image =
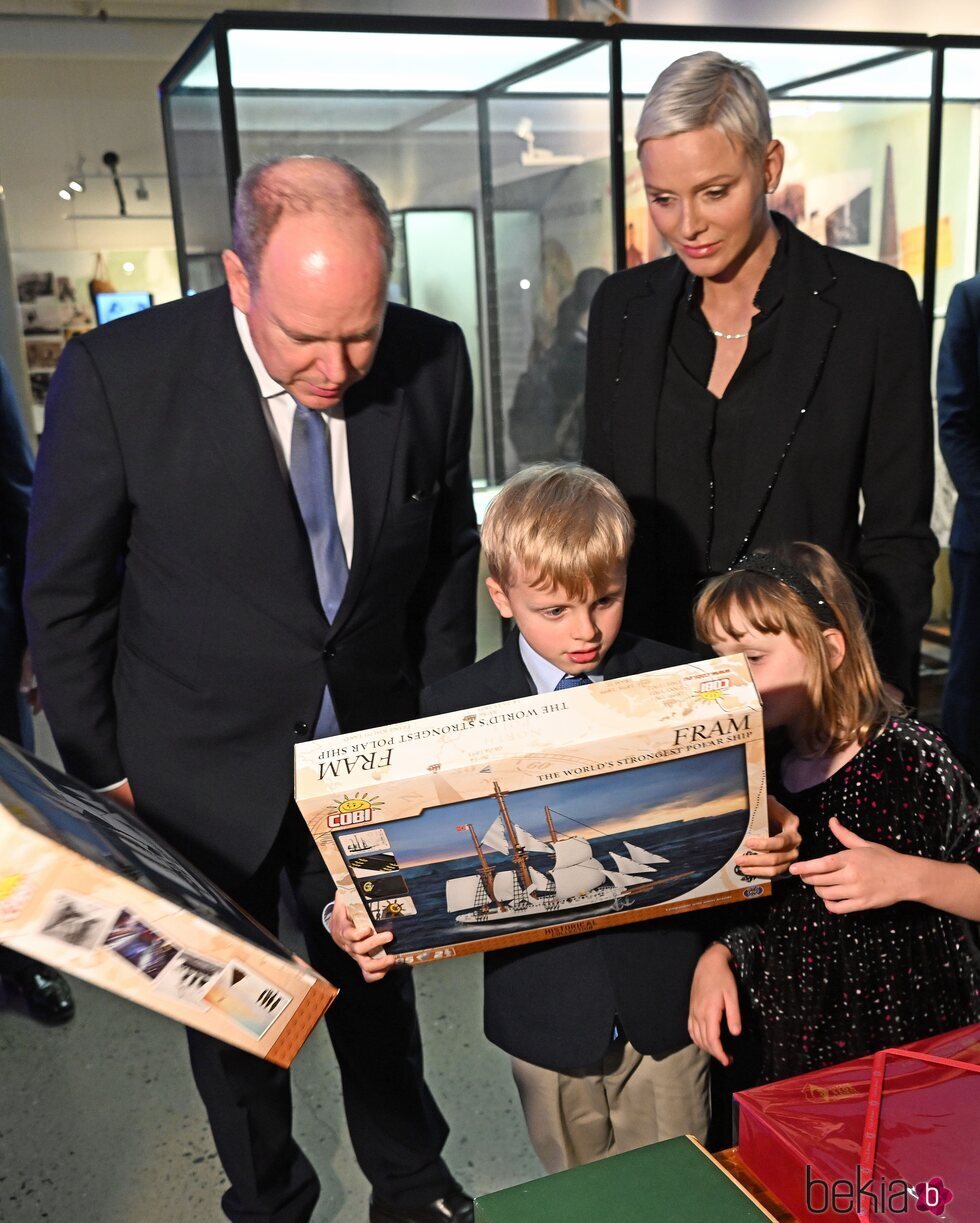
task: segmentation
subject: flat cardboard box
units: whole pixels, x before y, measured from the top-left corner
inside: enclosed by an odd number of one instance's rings
[[[338,991],[282,945],[131,813],[0,738],[0,943],[280,1065],[287,1067]]]
[[[395,931],[390,949],[402,963],[413,964],[698,909],[768,894],[768,885],[741,874],[733,863],[747,836],[766,834],[767,814],[761,708],[744,656],[736,655],[313,742],[296,747],[295,797],[356,925]]]
[[[543,1223],[550,1220],[572,1223],[651,1223],[657,1220],[688,1223],[775,1223],[774,1216],[729,1174],[692,1136],[681,1136],[479,1197],[475,1204],[475,1223]]]

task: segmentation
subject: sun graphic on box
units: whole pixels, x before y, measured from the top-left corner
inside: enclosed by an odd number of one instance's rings
[[[367,794],[361,793],[343,797],[332,813],[336,815],[349,815],[360,814],[362,819],[369,819],[376,808],[385,804],[376,796],[369,798]]]

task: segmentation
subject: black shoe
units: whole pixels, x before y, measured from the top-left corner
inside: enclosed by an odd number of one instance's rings
[[[19,992],[25,1000],[32,1017],[44,1023],[57,1024],[66,1022],[73,1018],[75,1007],[68,983],[60,973],[40,963],[30,963],[14,970],[5,972],[2,977],[4,985],[9,992]]]
[[[401,1208],[390,1204],[372,1195],[369,1206],[369,1223],[474,1223],[474,1200],[461,1190],[456,1190],[424,1206],[412,1208]]]

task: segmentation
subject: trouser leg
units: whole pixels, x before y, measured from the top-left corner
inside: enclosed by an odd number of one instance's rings
[[[308,1223],[320,1192],[316,1173],[292,1137],[292,1108],[289,1071],[191,1028],[187,1032],[193,1076],[208,1114],[216,1149],[230,1183],[221,1203],[226,1215],[235,1223]],[[278,878],[285,838],[281,835],[253,879],[232,890],[233,899],[274,934],[278,928]]]
[[[707,1137],[709,1117],[708,1055],[692,1043],[662,1058],[641,1054],[626,1041],[617,1065],[606,1074],[606,1088],[613,1138],[612,1153],[616,1154],[689,1133],[703,1143]]]
[[[190,1028],[188,1038],[193,1075],[207,1112],[218,1154],[230,1183],[221,1203],[228,1218],[239,1223],[308,1223],[319,1194],[319,1183],[311,1165],[291,1136],[292,1114],[289,1072],[268,1062]]]
[[[458,1188],[440,1154],[449,1130],[424,1079],[422,1047],[410,969],[395,969],[379,982],[366,984],[355,964],[332,941],[319,920],[324,905],[335,892],[317,848],[297,813],[287,870],[295,894],[311,965],[341,989],[325,1018],[340,1070],[348,1128],[357,1161],[379,1198],[405,1209],[424,1205]]]

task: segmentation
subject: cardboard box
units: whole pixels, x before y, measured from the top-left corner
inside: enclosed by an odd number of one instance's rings
[[[738,1125],[738,1153],[745,1166],[802,1222],[819,1223],[832,1219],[845,1223],[901,1223],[939,1218],[949,1223],[973,1223],[980,1218],[980,1165],[976,1158],[976,1140],[980,1111],[980,1024],[736,1094]]]
[[[392,953],[410,965],[766,895],[769,886],[740,874],[732,863],[747,836],[766,833],[767,816],[761,707],[744,657],[738,655],[312,742],[296,748],[296,799],[356,924],[395,931]]]
[[[282,1066],[287,1067],[336,994],[336,989],[291,953],[133,815],[0,738],[0,943]]]
[[[541,1223],[550,1219],[564,1223],[651,1223],[657,1220],[697,1223],[775,1223],[774,1217],[756,1200],[690,1135],[664,1141],[480,1197],[475,1201],[475,1223]]]

